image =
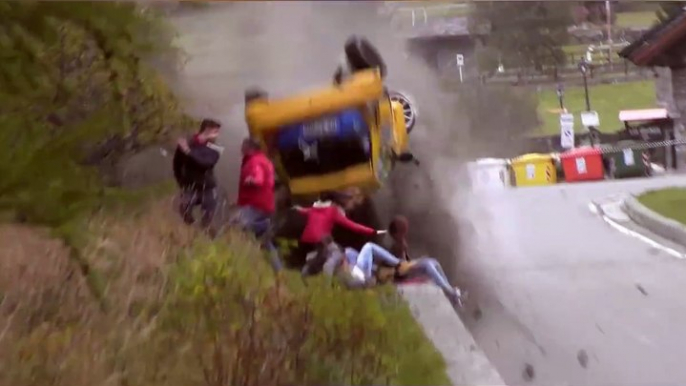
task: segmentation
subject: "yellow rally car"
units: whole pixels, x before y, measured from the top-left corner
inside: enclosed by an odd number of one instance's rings
[[[321,192],[357,189],[362,195],[368,195],[383,186],[396,162],[417,162],[409,151],[409,133],[416,122],[416,112],[411,101],[402,94],[387,91],[384,85],[385,66],[377,51],[364,38],[352,37],[346,42],[346,63],[337,71],[333,85],[282,99],[270,99],[263,93],[246,94],[246,120],[251,136],[258,138],[275,164],[279,179],[288,186],[291,196],[315,199]]]

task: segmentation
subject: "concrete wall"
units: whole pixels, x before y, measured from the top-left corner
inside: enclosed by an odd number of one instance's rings
[[[425,333],[445,359],[447,367],[447,372],[454,386],[504,386],[505,382],[480,348],[478,348],[471,334],[466,328],[452,306],[439,288],[429,284],[400,286],[399,291],[409,304],[413,314],[418,322],[422,325]]]

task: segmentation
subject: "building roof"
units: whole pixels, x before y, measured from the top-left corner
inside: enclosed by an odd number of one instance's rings
[[[683,47],[683,43],[686,38],[686,11],[682,11],[673,15],[673,16],[661,23],[654,26],[644,33],[640,38],[636,40],[619,52],[619,56],[629,60],[638,66],[663,66],[667,67],[682,66],[682,61],[670,55],[673,51],[677,51]]]
[[[452,17],[454,18],[435,19],[428,22],[416,25],[404,31],[403,30],[405,37],[410,39],[419,38],[446,37],[466,37],[470,36],[468,17]]]
[[[629,122],[642,121],[655,120],[666,119],[670,118],[667,109],[663,108],[657,108],[655,109],[629,110],[624,110],[619,112],[619,120],[623,122]]]

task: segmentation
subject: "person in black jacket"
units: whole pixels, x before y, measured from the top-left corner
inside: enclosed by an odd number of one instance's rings
[[[209,119],[204,119],[201,124],[199,132],[188,138],[182,138],[178,140],[173,160],[173,170],[176,181],[181,190],[181,196],[179,210],[185,222],[191,224],[195,222],[192,212],[194,207],[200,205],[203,213],[201,223],[205,229],[211,224],[216,207],[216,180],[214,174],[214,168],[220,157],[220,149],[214,144],[218,138],[221,125],[216,121]]]

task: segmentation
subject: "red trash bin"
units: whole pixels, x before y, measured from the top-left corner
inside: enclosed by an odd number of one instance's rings
[[[605,176],[601,150],[597,148],[587,147],[583,147],[570,150],[561,154],[560,157],[565,176],[565,180],[569,182],[603,180]]]

